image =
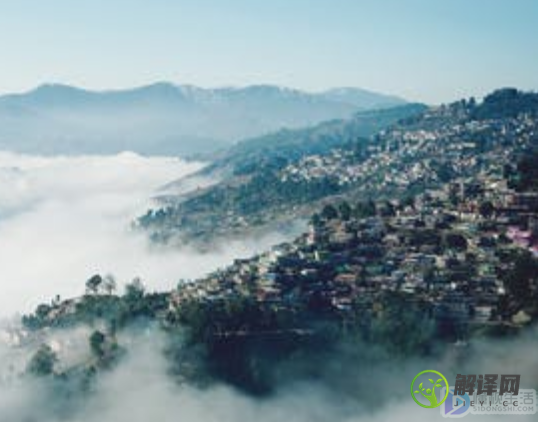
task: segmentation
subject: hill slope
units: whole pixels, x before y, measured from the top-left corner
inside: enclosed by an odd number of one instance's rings
[[[19,375],[43,378],[58,397],[70,400],[91,395],[100,376],[125,363],[141,344],[157,344],[171,379],[185,386],[210,387],[225,382],[244,392],[272,399],[280,387],[303,381],[321,380],[341,400],[346,391],[360,391],[360,384],[341,383],[341,379],[364,380],[364,373],[381,364],[396,360],[398,366],[425,356],[447,366],[441,371],[455,378],[455,366],[476,356],[482,361],[489,353],[502,355],[529,334],[523,354],[536,348],[535,326],[538,315],[538,112],[534,95],[498,91],[478,105],[469,100],[430,110],[395,125],[371,139],[321,155],[307,156],[276,171],[281,184],[303,181],[305,188],[318,179],[335,181],[337,195],[323,197],[325,204],[317,213],[309,199],[309,230],[293,241],[281,244],[249,259],[239,259],[199,280],[182,282],[170,292],[147,292],[139,278],[127,285],[124,294],[115,294],[116,282],[112,276],[93,275],[86,283],[87,293],[78,298],[44,303],[22,319],[24,327],[0,333],[0,341],[6,338],[14,350],[30,352],[18,367],[9,367],[11,380],[23,379]],[[136,341],[137,330],[143,341]],[[355,368],[359,375],[349,376]]]
[[[418,113],[416,112],[373,137],[360,139],[358,128],[352,122],[323,125],[303,132],[305,149],[294,149],[295,144],[284,136],[282,146],[278,136],[273,150],[264,146],[270,143],[268,139],[251,149],[242,147],[246,152],[241,161],[234,166],[232,175],[226,174],[221,182],[186,196],[167,197],[163,209],[151,211],[140,220],[141,225],[149,229],[157,240],[179,237],[184,241],[197,238],[206,239],[221,235],[240,234],[253,229],[266,228],[307,216],[327,199],[342,195],[355,201],[370,198],[396,199],[443,186],[458,177],[475,177],[517,158],[518,153],[536,143],[536,95],[511,90],[501,90],[487,97],[483,103],[477,104],[473,101],[463,101]],[[299,139],[296,132],[291,140]],[[319,142],[308,142],[312,138]]]
[[[281,174],[284,169],[313,154],[327,155],[335,148],[345,146],[355,152],[357,161],[369,157],[374,140],[372,135],[402,119],[414,116],[424,111],[426,107],[419,104],[410,104],[396,108],[358,113],[350,119],[325,122],[311,128],[282,131],[239,143],[216,158],[213,163],[194,176],[171,183],[163,188],[160,198],[165,210],[152,210],[140,220],[141,225],[152,232],[156,238],[172,238],[181,233],[180,237],[203,239],[253,227],[252,223],[263,226],[267,219],[260,214],[273,215],[277,209],[285,221],[295,213],[295,206],[338,192],[338,187],[328,180],[322,180],[314,185],[281,181]],[[186,188],[199,186],[194,192]]]

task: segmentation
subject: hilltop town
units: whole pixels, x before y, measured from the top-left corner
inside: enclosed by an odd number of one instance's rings
[[[352,207],[347,201],[327,206],[312,218],[308,232],[294,242],[275,246],[270,251],[248,260],[236,260],[233,265],[194,283],[183,284],[170,296],[173,307],[180,308],[185,301],[198,300],[205,302],[224,300],[234,295],[254,296],[259,304],[283,309],[292,306],[305,307],[347,315],[358,303],[374,313],[378,295],[385,291],[404,292],[410,299],[429,303],[436,318],[465,323],[522,325],[537,315],[538,283],[536,272],[538,253],[538,191],[519,192],[508,186],[509,182],[500,174],[492,173],[472,180],[458,179],[438,190],[430,190],[406,201],[364,202]]]
[[[300,359],[341,343],[377,345],[391,355],[435,354],[436,344],[466,344],[475,336],[503,336],[533,324],[538,316],[538,176],[537,172],[538,110],[535,95],[506,90],[494,93],[478,106],[472,99],[429,110],[386,129],[368,141],[359,141],[323,154],[311,154],[271,172],[269,177],[283,184],[269,192],[279,196],[278,207],[268,209],[263,213],[243,214],[224,209],[231,219],[243,219],[246,228],[250,218],[267,217],[280,210],[289,194],[312,188],[290,202],[290,209],[310,210],[307,231],[293,241],[273,246],[270,250],[248,259],[240,259],[197,280],[182,280],[172,292],[148,293],[139,279],[131,282],[123,295],[116,294],[116,281],[111,277],[92,276],[86,284],[86,294],[76,299],[55,300],[23,318],[24,329],[6,334],[13,343],[40,342],[44,333],[67,327],[93,327],[90,341],[94,355],[89,365],[92,375],[121,357],[117,336],[123,329],[141,321],[161,327],[172,339],[179,334],[191,352],[172,347],[173,366],[177,376],[201,378],[200,374],[208,372],[249,390],[264,389],[262,371],[280,359]],[[57,350],[41,349],[34,358],[34,372],[48,374],[73,370],[54,361],[62,346]],[[252,186],[241,191],[249,204]],[[251,363],[260,359],[271,362],[269,366]],[[334,188],[332,195],[324,195],[329,186]]]
[[[536,95],[507,89],[492,93],[479,103],[472,99],[428,109],[418,114],[416,108],[397,123],[389,124],[370,137],[361,137],[356,130],[342,135],[340,126],[325,128],[316,136],[321,139],[329,139],[334,148],[318,153],[311,152],[310,141],[313,135],[309,132],[295,133],[306,153],[287,153],[285,146],[281,155],[270,154],[265,158],[258,157],[246,167],[240,166],[234,170],[234,175],[186,197],[167,202],[163,208],[151,210],[137,222],[154,239],[161,241],[177,241],[181,243],[206,244],[225,237],[240,236],[256,230],[261,231],[301,219],[307,220],[315,209],[319,209],[326,203],[342,197],[352,202],[373,198],[394,200],[422,193],[429,189],[439,189],[452,182],[468,178],[481,178],[489,174],[502,174],[503,166],[516,160],[518,155],[536,144]],[[290,141],[296,145],[299,141],[291,136]],[[332,139],[340,139],[340,144]]]

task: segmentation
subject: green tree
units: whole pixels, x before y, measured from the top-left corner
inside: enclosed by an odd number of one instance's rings
[[[103,282],[103,278],[98,274],[96,274],[86,281],[86,287],[87,293],[97,294],[99,289]]]
[[[117,287],[117,283],[113,275],[109,274],[108,273],[103,280],[103,287],[109,296],[113,294]]]
[[[140,277],[135,277],[130,284],[125,285],[125,297],[126,301],[137,301],[143,298],[145,294],[145,288]]]
[[[508,291],[516,300],[520,304],[529,304],[533,299],[531,286],[538,284],[538,260],[532,256],[529,252],[525,251],[523,252],[518,252],[514,259],[514,263],[512,268],[509,272],[505,274],[504,279],[505,284]]]
[[[321,213],[321,215],[324,219],[329,220],[338,218],[338,211],[333,205],[329,204],[325,205]]]
[[[376,215],[376,205],[373,201],[369,200],[370,201],[363,202],[359,202],[356,207],[355,212],[356,217],[359,218],[364,218],[371,217]]]
[[[54,373],[55,366],[58,361],[57,355],[49,345],[43,344],[32,357],[28,365],[28,372],[34,375],[39,377],[43,377],[51,375]]]
[[[349,221],[351,217],[352,211],[352,209],[348,202],[343,201],[339,206],[338,209],[341,219],[345,221]]]
[[[95,330],[91,335],[89,339],[90,348],[95,357],[99,359],[103,358],[105,354],[106,336],[101,331]]]
[[[468,244],[467,240],[466,239],[462,234],[456,233],[448,233],[445,237],[445,244],[448,248],[453,249],[460,251],[464,251],[467,250]]]
[[[490,218],[494,213],[495,212],[495,208],[493,204],[489,201],[485,201],[480,204],[479,208],[479,212],[483,218]]]

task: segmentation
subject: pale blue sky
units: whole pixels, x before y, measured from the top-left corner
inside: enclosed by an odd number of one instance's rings
[[[472,95],[480,96],[492,89],[502,86],[515,86],[525,89],[538,90],[538,0],[41,0],[0,0],[0,92],[24,91],[44,82],[60,82],[98,89],[127,87],[165,80],[209,87],[258,83],[272,83],[316,91],[335,86],[355,86],[401,95],[411,99],[435,103]]]

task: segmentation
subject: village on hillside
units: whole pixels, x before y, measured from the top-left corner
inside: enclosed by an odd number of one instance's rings
[[[248,345],[240,339],[282,340],[271,349],[294,347],[310,350],[311,346],[295,343],[295,337],[321,337],[326,343],[352,339],[385,345],[397,353],[428,353],[432,342],[466,344],[475,334],[500,335],[531,325],[538,317],[538,183],[536,143],[538,138],[538,122],[533,112],[513,112],[502,107],[502,117],[495,118],[499,98],[514,97],[519,105],[519,94],[511,91],[495,94],[486,117],[477,119],[472,115],[484,111],[469,100],[435,108],[385,130],[371,142],[357,142],[348,148],[336,148],[326,155],[309,155],[271,175],[281,181],[269,191],[285,203],[298,188],[313,186],[313,190],[287,207],[309,209],[308,229],[295,240],[277,245],[249,259],[240,259],[197,280],[180,280],[176,288],[168,292],[148,292],[139,278],[128,284],[123,294],[117,294],[115,278],[96,274],[87,280],[85,295],[64,300],[58,297],[22,318],[22,326],[0,332],[0,340],[15,347],[42,342],[56,328],[90,326],[97,344],[96,365],[105,366],[116,357],[116,336],[121,329],[140,321],[156,324],[171,334],[189,332],[190,344],[206,346],[212,353],[213,363],[218,362],[239,347],[245,347],[244,357],[249,356]],[[254,198],[250,198],[227,212],[227,222],[249,226],[248,219],[261,217],[238,212]],[[316,196],[333,186],[342,186],[332,196]],[[59,341],[48,355],[71,348]],[[266,213],[265,219],[277,212],[280,205]],[[238,189],[237,198],[251,193]],[[409,330],[418,327],[413,338]]]
[[[276,246],[265,253],[248,260],[236,260],[232,266],[215,272],[203,280],[182,284],[171,295],[171,308],[176,309],[186,301],[195,300],[210,303],[238,295],[254,297],[259,303],[274,309],[302,306],[311,306],[345,316],[360,303],[372,312],[382,312],[375,302],[378,294],[385,291],[403,292],[413,298],[430,303],[436,318],[449,320],[465,333],[469,324],[522,326],[530,322],[537,314],[538,281],[532,272],[538,255],[538,191],[515,189],[513,179],[517,170],[512,160],[514,149],[531,144],[536,136],[536,121],[526,114],[501,122],[494,120],[474,121],[462,123],[443,117],[441,126],[438,111],[430,118],[436,122],[428,132],[423,121],[418,131],[388,132],[382,135],[392,141],[377,147],[381,150],[364,163],[353,167],[352,152],[337,151],[329,156],[311,156],[284,171],[282,178],[312,179],[330,176],[343,184],[361,183],[359,192],[399,190],[399,199],[350,203],[349,196],[329,204],[311,219],[308,232],[294,242]],[[461,175],[445,182],[439,169],[443,166]],[[435,187],[413,196],[410,187],[418,184]],[[396,154],[391,150],[397,141],[401,141]]]

